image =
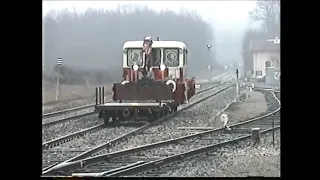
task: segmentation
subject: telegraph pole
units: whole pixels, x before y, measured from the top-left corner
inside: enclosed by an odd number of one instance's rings
[[[207,44],[208,56],[208,60],[210,61],[209,56],[210,58],[210,54],[209,54],[211,50],[212,46],[211,44]],[[211,70],[211,66],[209,65],[208,64],[207,68],[210,73]],[[212,62],[209,63],[209,62],[207,63],[212,64]],[[211,79],[208,80],[211,81]]]
[[[236,94],[238,97],[239,93],[239,80],[238,82],[239,76],[239,72],[237,68],[236,71]]]
[[[60,82],[59,84],[60,78],[60,69],[62,65],[62,58],[57,58],[57,62],[58,70],[57,76],[56,91],[56,101],[58,101],[60,93],[59,91],[60,87],[59,88]]]

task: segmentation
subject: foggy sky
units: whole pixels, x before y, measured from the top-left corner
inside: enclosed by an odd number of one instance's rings
[[[116,9],[119,4],[135,4],[146,5],[152,9],[158,11],[167,9],[177,11],[181,8],[184,8],[189,10],[193,10],[200,14],[205,20],[213,24],[214,30],[214,34],[216,41],[216,50],[217,61],[221,62],[238,61],[241,59],[241,42],[243,34],[246,28],[252,25],[248,17],[248,12],[253,9],[255,5],[255,1],[43,1],[43,13],[44,17],[50,10],[56,10],[67,9],[71,11],[75,9],[78,12],[83,12],[88,8]]]

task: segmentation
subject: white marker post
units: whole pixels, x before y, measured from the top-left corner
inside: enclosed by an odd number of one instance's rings
[[[248,89],[247,82],[247,78],[245,78],[243,84],[243,85],[245,89],[246,96],[246,100],[248,100]]]
[[[62,65],[62,58],[57,58],[57,62],[58,70],[57,77],[56,92],[56,101],[58,101],[60,93],[59,91],[60,87],[59,88],[60,73],[60,69]]]
[[[231,130],[231,128],[227,125],[229,120],[228,117],[229,116],[225,113],[223,113],[222,115],[221,113],[220,119],[222,123],[223,121],[223,127],[227,129],[227,130]]]

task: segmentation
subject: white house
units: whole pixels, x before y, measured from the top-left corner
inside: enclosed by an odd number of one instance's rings
[[[262,40],[252,40],[250,43],[250,50],[253,54],[253,70],[252,77],[255,78],[261,78],[265,77],[266,73],[266,68],[270,67],[274,67],[276,71],[280,71],[280,43],[275,43],[274,41]]]

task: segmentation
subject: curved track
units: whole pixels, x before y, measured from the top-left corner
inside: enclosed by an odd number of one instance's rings
[[[140,132],[161,122],[171,118],[174,116],[178,115],[181,112],[199,103],[200,103],[206,99],[213,96],[218,93],[223,91],[224,89],[212,92],[213,90],[212,89],[208,90],[205,91],[208,91],[210,95],[206,95],[207,93],[200,94],[205,97],[198,97],[199,95],[196,96],[199,98],[201,98],[200,99],[194,102],[190,102],[190,104],[183,107],[176,113],[175,114],[171,114],[168,116],[160,119],[154,122],[143,126],[128,133],[113,140],[107,143],[102,144],[97,147],[92,149],[89,151],[83,153],[71,159],[67,160],[67,162],[73,161],[79,159],[84,158],[89,156],[94,155],[98,152],[118,142],[121,140],[125,139]],[[50,167],[43,170],[49,170],[50,172]],[[107,141],[108,139],[104,140]]]
[[[114,176],[133,175],[140,171],[145,171],[191,156],[211,150],[215,148],[241,140],[249,138],[251,128],[258,127],[264,132],[266,132],[273,128],[270,117],[275,117],[274,125],[278,128],[280,127],[280,117],[278,114],[280,107],[280,101],[277,100],[278,103],[272,103],[278,105],[273,112],[263,116],[243,122],[233,125],[231,132],[224,129],[207,130],[203,132],[174,138],[156,143],[144,145],[124,150],[84,159],[79,160],[76,158],[71,162],[60,165],[59,170],[64,172],[64,175],[69,175],[74,172],[85,172],[96,173],[89,176]],[[73,174],[76,176],[85,176],[89,174]],[[276,96],[272,93],[275,98]]]
[[[55,154],[50,148],[57,146],[61,146],[61,144],[65,143],[72,140],[78,139],[80,139],[73,143],[72,144],[78,144],[78,145],[83,144],[95,144],[95,145],[103,143],[103,141],[111,140],[117,137],[121,134],[125,134],[137,128],[132,128],[132,127],[120,129],[119,130],[116,126],[115,128],[111,127],[107,127],[103,125],[98,125],[78,132],[61,137],[45,143],[43,143],[42,148],[43,146],[44,153],[49,153],[49,156],[52,156],[52,154]],[[215,86],[215,88],[209,88],[202,91],[198,93],[198,94],[192,101],[191,100],[189,105],[185,105],[188,106],[182,109],[182,110],[191,107],[196,104],[199,103],[209,97],[204,97],[208,93],[212,93],[213,89],[218,88],[220,87]],[[95,135],[90,133],[96,133],[98,138],[102,140],[100,141],[92,141],[90,137],[85,136],[84,135],[88,134],[92,134],[89,136],[91,136]],[[157,121],[146,125],[142,127],[146,128],[156,124]],[[166,118],[162,118],[162,121],[167,119],[168,117]],[[70,156],[76,155],[72,152]],[[69,148],[74,148],[73,145],[71,146],[73,147],[66,147]],[[69,152],[65,150],[65,153]],[[101,133],[99,132],[103,129]],[[59,155],[61,154],[57,153],[59,157]],[[103,145],[102,147],[99,148],[103,148]],[[208,92],[206,93],[203,92]],[[121,132],[120,134],[118,133]],[[50,164],[52,163],[51,161]]]
[[[78,108],[81,110],[77,110],[77,108],[73,108],[70,113],[65,113],[70,110],[65,110],[63,114],[58,116],[55,116],[43,119],[44,123],[42,127],[42,141],[47,142],[52,141],[58,138],[63,137],[68,140],[70,138],[64,136],[71,134],[81,130],[90,128],[103,123],[103,122],[96,117],[96,113],[93,112],[95,108],[92,107],[84,108],[88,106]],[[202,86],[198,89],[197,94],[204,92],[213,88],[212,85],[217,84],[217,81],[222,81],[225,79],[230,78],[230,74],[223,74],[215,78],[217,79],[213,82],[202,82]]]

